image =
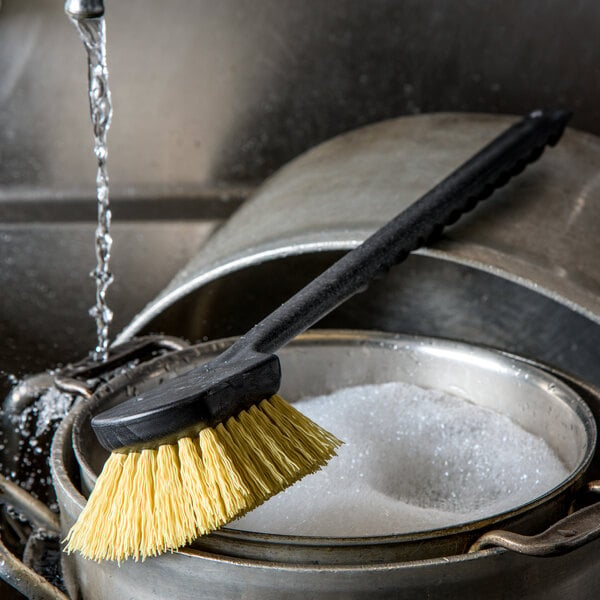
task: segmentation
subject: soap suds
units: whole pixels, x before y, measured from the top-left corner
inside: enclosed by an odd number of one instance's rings
[[[568,477],[567,469],[545,441],[527,432],[506,416],[451,395],[402,383],[388,383],[343,389],[329,395],[304,399],[293,405],[346,443],[322,471],[304,479],[229,526],[241,530],[292,535],[344,537],[397,534],[448,527],[501,513],[539,497]]]

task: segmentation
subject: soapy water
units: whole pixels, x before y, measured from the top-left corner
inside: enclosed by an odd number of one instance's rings
[[[108,306],[106,298],[107,289],[114,279],[109,269],[112,242],[110,227],[112,218],[109,201],[109,182],[106,162],[108,155],[106,137],[110,125],[112,114],[111,96],[108,84],[108,74],[106,56],[106,45],[105,22],[103,17],[90,19],[86,18],[79,19],[70,17],[77,29],[87,51],[89,74],[89,86],[88,91],[94,139],[94,152],[98,163],[96,183],[98,214],[98,221],[95,233],[95,250],[97,262],[96,268],[90,273],[96,284],[96,303],[90,310],[90,315],[96,320],[97,338],[97,345],[91,356],[96,360],[106,360],[108,353],[109,336],[108,329],[114,315]]]
[[[31,405],[26,408],[19,416],[19,429],[23,436],[31,437],[31,442],[35,445],[35,440],[45,433],[51,430],[52,427],[64,419],[72,405],[74,400],[72,395],[60,391],[54,387],[50,387]],[[34,415],[35,428],[34,437],[28,429],[27,422]]]
[[[58,425],[63,420],[75,401],[75,396],[60,391],[51,386],[37,398],[18,412],[13,413],[0,410],[0,422],[2,426],[2,435],[0,439],[0,471],[35,497],[45,502],[52,508],[57,508],[53,491],[49,465],[49,455],[51,440]]]
[[[387,383],[343,389],[329,395],[301,400],[293,405],[345,442],[327,466],[319,472],[307,477],[229,526],[241,530],[288,535],[344,537],[397,534],[444,528],[505,512],[543,495],[565,479],[570,472],[544,440],[525,431],[507,416],[451,395],[402,383]]]

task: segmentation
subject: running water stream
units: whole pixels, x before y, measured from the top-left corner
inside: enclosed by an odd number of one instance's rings
[[[89,18],[77,18],[70,16],[87,50],[89,74],[89,86],[88,90],[94,139],[94,151],[98,164],[96,182],[98,214],[98,220],[95,236],[95,250],[97,262],[95,269],[89,274],[96,282],[96,303],[90,310],[90,315],[96,320],[97,344],[91,356],[96,360],[102,361],[107,360],[109,337],[108,329],[114,315],[107,304],[106,292],[113,279],[109,266],[112,242],[110,233],[111,215],[108,184],[106,135],[110,125],[112,112],[106,57],[105,17]]]

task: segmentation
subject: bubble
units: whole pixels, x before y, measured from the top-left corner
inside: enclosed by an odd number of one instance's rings
[[[568,471],[544,440],[525,431],[507,416],[447,394],[402,383],[388,383],[340,390],[330,395],[303,400],[295,404],[298,409],[345,442],[334,459],[321,471],[304,479],[232,524],[233,528],[279,534],[333,536],[363,536],[413,532],[448,527],[498,514],[532,500],[550,490],[567,477]]]

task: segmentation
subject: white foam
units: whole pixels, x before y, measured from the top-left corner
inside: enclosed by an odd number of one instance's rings
[[[280,534],[335,537],[381,535],[421,531],[451,526],[501,513],[539,497],[567,478],[568,471],[545,441],[525,431],[508,417],[453,396],[403,383],[388,383],[343,389],[330,395],[303,400],[295,404],[299,410],[343,440],[346,444],[323,470],[304,479],[229,526],[241,530]]]
[[[60,391],[54,387],[50,387],[47,391],[43,393],[35,404],[37,408],[38,412],[36,427],[36,436],[40,436],[43,433],[49,430],[52,424],[63,419],[67,414],[73,403],[73,396]]]

